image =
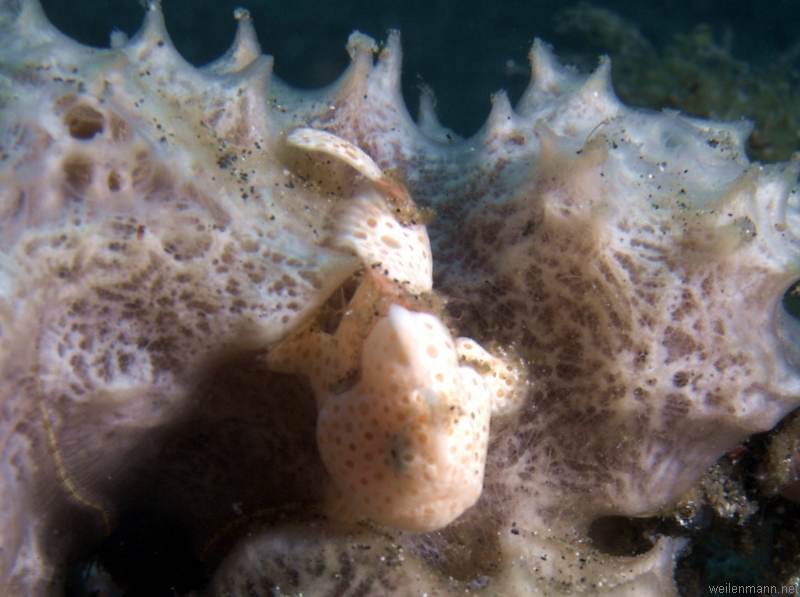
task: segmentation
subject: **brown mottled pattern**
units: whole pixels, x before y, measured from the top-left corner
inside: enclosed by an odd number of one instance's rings
[[[730,331],[746,336],[750,323],[740,315],[751,304],[760,304],[768,287],[773,307],[779,302],[786,274],[769,274],[726,251],[698,251],[682,241],[681,232],[658,235],[656,229],[669,230],[674,213],[667,209],[642,214],[640,223],[601,215],[614,212],[614,197],[574,195],[570,181],[585,164],[564,158],[559,173],[547,178],[535,172],[513,197],[500,202],[476,203],[455,235],[437,238],[446,261],[437,260],[439,289],[450,297],[448,310],[459,331],[482,342],[493,340],[516,347],[530,364],[532,389],[527,408],[530,414],[497,434],[487,467],[487,482],[505,477],[504,470],[518,470],[522,458],[528,492],[546,485],[548,498],[539,497],[540,507],[569,511],[578,503],[586,517],[609,513],[641,514],[656,510],[714,460],[701,455],[705,444],[715,453],[738,440],[740,421],[730,415],[742,392],[754,386],[770,387],[770,371],[730,340]],[[685,462],[665,478],[666,458]],[[635,478],[639,495],[630,494],[627,485]],[[650,209],[622,203],[624,211]],[[616,166],[611,160],[604,165],[606,174]],[[695,225],[703,226],[702,214]]]

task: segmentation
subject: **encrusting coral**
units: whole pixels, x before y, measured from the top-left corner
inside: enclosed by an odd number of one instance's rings
[[[782,297],[798,276],[797,164],[750,164],[742,150],[749,126],[638,111],[618,103],[610,87],[608,59],[587,77],[563,68],[539,40],[531,48],[532,82],[515,108],[498,92],[486,125],[471,139],[454,141],[437,122],[429,95],[423,97],[418,125],[408,116],[399,93],[399,34],[391,33],[383,47],[355,32],[348,42],[352,64],[335,84],[319,91],[294,91],[275,78],[243,10],[235,43],[219,61],[195,70],[170,45],[157,1],[150,3],[142,31],[103,50],[83,47],[52,28],[35,0],[0,1],[0,348],[2,476],[0,480],[0,586],[9,594],[60,595],[69,563],[143,510],[186,529],[186,546],[212,579],[204,590],[211,595],[439,593],[671,595],[674,560],[684,540],[656,535],[650,547],[623,555],[605,552],[596,532],[605,516],[650,516],[675,503],[721,455],[752,433],[771,428],[800,402],[800,324],[782,308]],[[408,508],[377,510],[388,498],[402,500]]]

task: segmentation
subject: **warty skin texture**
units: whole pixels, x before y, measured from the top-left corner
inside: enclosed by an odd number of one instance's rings
[[[374,64],[375,42],[357,33],[350,38],[351,66],[331,88],[299,94],[273,78],[244,12],[232,51],[202,70],[189,67],[172,48],[155,3],[139,35],[109,51],[80,47],[51,28],[33,0],[6,0],[0,4],[0,225],[2,250],[0,333],[2,477],[0,481],[0,583],[10,594],[59,594],[68,555],[100,539],[140,504],[190,528],[190,547],[215,575],[207,591],[211,595],[267,594],[277,585],[285,592],[457,593],[542,594],[571,590],[593,594],[670,595],[677,539],[662,536],[648,552],[626,558],[603,553],[586,539],[590,523],[603,515],[652,515],[676,500],[718,457],[750,434],[770,428],[799,401],[797,324],[782,312],[781,297],[797,276],[797,165],[750,165],[742,150],[748,127],[643,112],[620,105],[610,87],[607,59],[589,78],[562,68],[543,43],[533,44],[531,86],[514,110],[499,92],[485,127],[469,140],[452,140],[436,120],[427,94],[416,125],[405,110],[399,91],[400,37],[392,32]],[[434,287],[446,300],[443,316],[453,329],[491,349],[514,348],[528,367],[530,388],[519,413],[491,426],[483,492],[477,504],[447,528],[430,533],[411,533],[342,519],[326,509],[327,473],[316,451],[314,395],[304,377],[269,371],[264,354],[301,326],[337,310],[360,264],[353,252],[335,246],[334,231],[361,179],[351,168],[287,146],[282,134],[297,125],[327,130],[365,150],[382,168],[398,170],[416,202],[437,212],[428,229],[433,249]]]

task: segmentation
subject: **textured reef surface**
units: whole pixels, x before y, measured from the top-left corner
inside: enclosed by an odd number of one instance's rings
[[[674,595],[673,567],[686,539],[661,529],[628,547],[617,524],[629,517],[655,516],[674,507],[718,459],[753,433],[769,430],[800,403],[800,324],[783,308],[784,295],[799,277],[797,162],[764,166],[748,161],[743,148],[751,127],[628,108],[613,95],[607,58],[588,77],[561,66],[542,41],[531,48],[531,83],[516,107],[497,92],[486,124],[470,139],[461,139],[437,123],[430,91],[424,91],[415,123],[400,95],[401,47],[397,32],[381,46],[357,32],[347,42],[352,64],[332,86],[314,91],[293,90],[272,75],[272,59],[262,54],[246,11],[237,11],[238,35],[226,55],[199,70],[186,63],[169,42],[158,3],[150,3],[142,30],[130,39],[116,33],[109,50],[81,46],[50,26],[36,0],[0,0],[0,586],[5,594],[61,595],[74,580],[76,567],[103,541],[121,545],[120,528],[158,529],[181,544],[198,575],[174,590],[219,596],[297,594]],[[77,582],[126,586],[91,563],[79,569]]]

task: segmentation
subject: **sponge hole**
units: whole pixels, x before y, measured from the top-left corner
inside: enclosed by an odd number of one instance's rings
[[[794,318],[800,322],[800,279],[791,284],[785,292],[782,298],[782,304],[785,311]]]
[[[104,119],[102,113],[91,107],[83,104],[78,104],[69,108],[64,115],[64,123],[71,137],[82,140],[87,140],[92,138],[97,134],[103,132],[104,126]]]
[[[661,522],[658,518],[631,518],[620,516],[606,516],[594,520],[590,525],[588,534],[594,547],[602,552],[612,556],[632,557],[647,553],[655,544],[651,539]]]

